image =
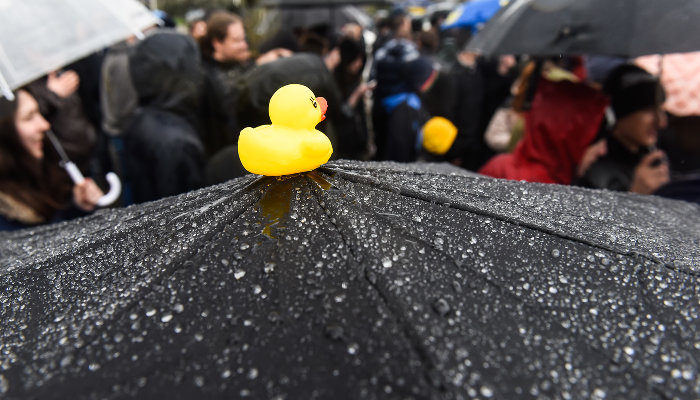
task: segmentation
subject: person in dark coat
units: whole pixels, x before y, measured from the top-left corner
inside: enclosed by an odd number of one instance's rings
[[[129,59],[130,73],[139,98],[139,105],[129,126],[124,132],[126,185],[135,204],[189,191],[202,186],[205,155],[200,136],[199,108],[202,86],[202,71],[197,46],[190,36],[163,29],[153,33],[136,46]]]
[[[216,11],[208,18],[205,36],[200,39],[199,43],[204,73],[204,86],[201,109],[204,126],[202,139],[209,157],[227,146],[234,145],[237,141],[239,132],[242,127],[236,119],[235,111],[242,82],[243,75],[257,65],[276,60],[280,57],[291,55],[291,50],[278,48],[271,50],[254,60],[247,43],[243,21],[238,15],[225,11]]]
[[[665,97],[663,89],[657,78],[637,66],[626,64],[612,69],[603,86],[604,90],[610,97],[612,110],[615,116],[615,123],[606,136],[606,153],[596,160],[585,172],[579,184],[587,187],[650,194],[670,181],[669,165],[664,153],[656,148],[659,130],[666,127],[667,121],[662,105]]]

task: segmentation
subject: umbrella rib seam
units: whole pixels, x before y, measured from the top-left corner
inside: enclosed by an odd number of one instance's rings
[[[553,311],[565,312],[570,310],[566,308],[556,307],[544,307],[524,301],[525,299],[519,297],[490,279],[471,269],[466,270],[477,279],[483,280],[490,286],[516,301],[522,302],[524,307],[540,312],[543,318],[552,322],[552,326],[574,335],[578,338],[577,342],[581,345],[609,360],[614,363],[616,361],[608,355],[605,351],[594,343],[591,343],[582,332],[569,330],[563,326],[549,313]],[[401,313],[391,306],[389,299],[365,274],[365,278],[368,282],[377,292],[382,299],[386,306],[390,309],[397,320],[401,321],[400,317]],[[428,356],[429,352],[423,352],[418,340],[414,346],[416,351],[421,357],[429,368],[434,365]],[[365,213],[379,219],[383,220],[390,226],[399,231],[403,231],[395,222],[381,214],[372,213],[365,211]],[[408,235],[410,238],[423,243],[428,247],[434,250],[439,251],[432,243],[414,235]],[[641,296],[647,309],[658,315],[662,315],[653,305],[649,303],[644,296]],[[404,323],[400,323],[404,331],[411,341],[417,340],[415,335],[411,335],[410,327]],[[339,226],[331,220],[332,224],[338,231],[347,247],[348,242],[343,235]],[[632,372],[634,377],[641,384],[646,383],[646,379]],[[455,267],[459,268],[459,266],[452,257],[446,255]],[[629,256],[645,259],[642,254],[634,253]],[[331,211],[321,205],[321,207],[329,216]],[[665,321],[667,326],[675,326],[671,321]],[[410,197],[425,201],[425,199],[419,197],[411,196]],[[652,387],[651,390],[655,390],[662,394],[658,388]],[[640,284],[638,290],[643,291],[644,287]],[[360,182],[355,182],[367,186],[373,186]],[[506,218],[503,222],[513,223]],[[364,210],[364,206],[360,203],[359,207]],[[561,237],[566,240],[573,240],[567,237]],[[644,281],[638,275],[638,281]],[[348,245],[349,250],[352,252],[352,248]],[[533,227],[524,226],[529,229]],[[584,241],[583,244],[590,245]],[[515,223],[517,226],[522,224]],[[655,264],[662,265],[660,262]],[[461,210],[461,208],[455,208]]]
[[[397,187],[399,190],[399,194],[430,203],[435,203],[458,210],[471,212],[475,214],[492,218],[505,222],[535,230],[544,233],[550,234],[560,238],[602,249],[617,254],[628,256],[640,256],[655,263],[659,264],[671,270],[687,274],[696,277],[700,276],[700,272],[696,273],[692,271],[684,271],[651,255],[644,254],[634,251],[626,251],[618,249],[599,243],[592,242],[578,237],[574,237],[554,230],[554,229],[538,226],[530,222],[520,220],[497,213],[483,210],[470,206],[461,204],[457,204],[443,197],[429,199],[421,192],[403,187]],[[333,170],[326,168],[332,171],[341,174],[344,178],[356,183],[384,190],[386,185],[382,185],[379,181],[374,180],[369,177],[360,176],[355,174],[348,174],[341,170]]]
[[[368,270],[363,264],[359,262],[356,253],[341,229],[333,219],[329,218],[330,222],[336,230],[351,254],[355,263],[359,266],[361,275],[366,282],[377,294],[388,311],[390,310],[395,323],[399,326],[406,336],[407,341],[423,365],[427,380],[428,377],[428,371],[433,370],[436,364],[431,359],[428,352],[420,345],[420,341],[418,336],[406,321],[403,315],[397,307],[393,307],[387,296],[368,276]],[[312,192],[316,198],[320,207],[327,216],[331,217],[331,210],[325,207],[318,193],[318,189],[312,189]]]

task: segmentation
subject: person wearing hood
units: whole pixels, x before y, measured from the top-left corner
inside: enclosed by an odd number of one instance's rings
[[[438,76],[438,70],[428,58],[421,56],[413,43],[407,39],[397,38],[391,40],[378,50],[375,56],[372,74],[377,83],[374,93],[372,116],[377,152],[375,157],[379,160],[406,162],[416,161],[422,149],[421,127],[430,117],[420,96],[428,90]]]
[[[200,127],[199,110],[202,86],[202,74],[197,45],[190,36],[170,30],[162,29],[152,33],[134,47],[129,59],[130,74],[138,96],[138,105],[130,124],[124,131],[125,204],[140,203],[186,192],[203,186],[204,150],[200,137]]]
[[[45,139],[45,132],[50,129],[50,125],[39,111],[39,106],[35,98],[25,89],[20,89],[15,92],[15,99],[11,101],[0,96],[0,231],[14,230],[63,220],[77,213],[68,211],[76,207],[84,214],[93,210],[103,193],[91,178],[87,178],[79,184],[73,185],[67,173],[59,166],[58,155],[50,147]]]
[[[525,126],[523,136],[511,153],[495,155],[478,170],[480,174],[496,178],[544,183],[571,184],[575,177],[579,166],[584,160],[588,146],[594,141],[603,120],[608,100],[604,93],[587,82],[581,58],[573,58],[540,60],[532,76],[529,84],[534,92],[529,108],[525,113]]]

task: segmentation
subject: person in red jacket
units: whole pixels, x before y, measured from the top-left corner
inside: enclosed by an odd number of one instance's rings
[[[549,62],[544,63],[542,75],[537,84],[530,108],[525,114],[525,131],[523,137],[512,153],[498,155],[490,159],[478,172],[492,177],[533,182],[565,184],[570,184],[575,176],[577,166],[582,160],[586,150],[596,137],[603,119],[608,101],[604,93],[585,82],[583,74],[578,67],[568,71]]]

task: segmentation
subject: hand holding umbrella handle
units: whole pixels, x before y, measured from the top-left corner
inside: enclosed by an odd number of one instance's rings
[[[122,186],[119,177],[113,172],[106,173],[106,179],[109,184],[109,191],[97,201],[96,205],[100,207],[105,207],[115,202],[121,194]],[[71,161],[63,163],[63,166],[75,184],[78,184],[84,181],[84,177],[78,167]]]

